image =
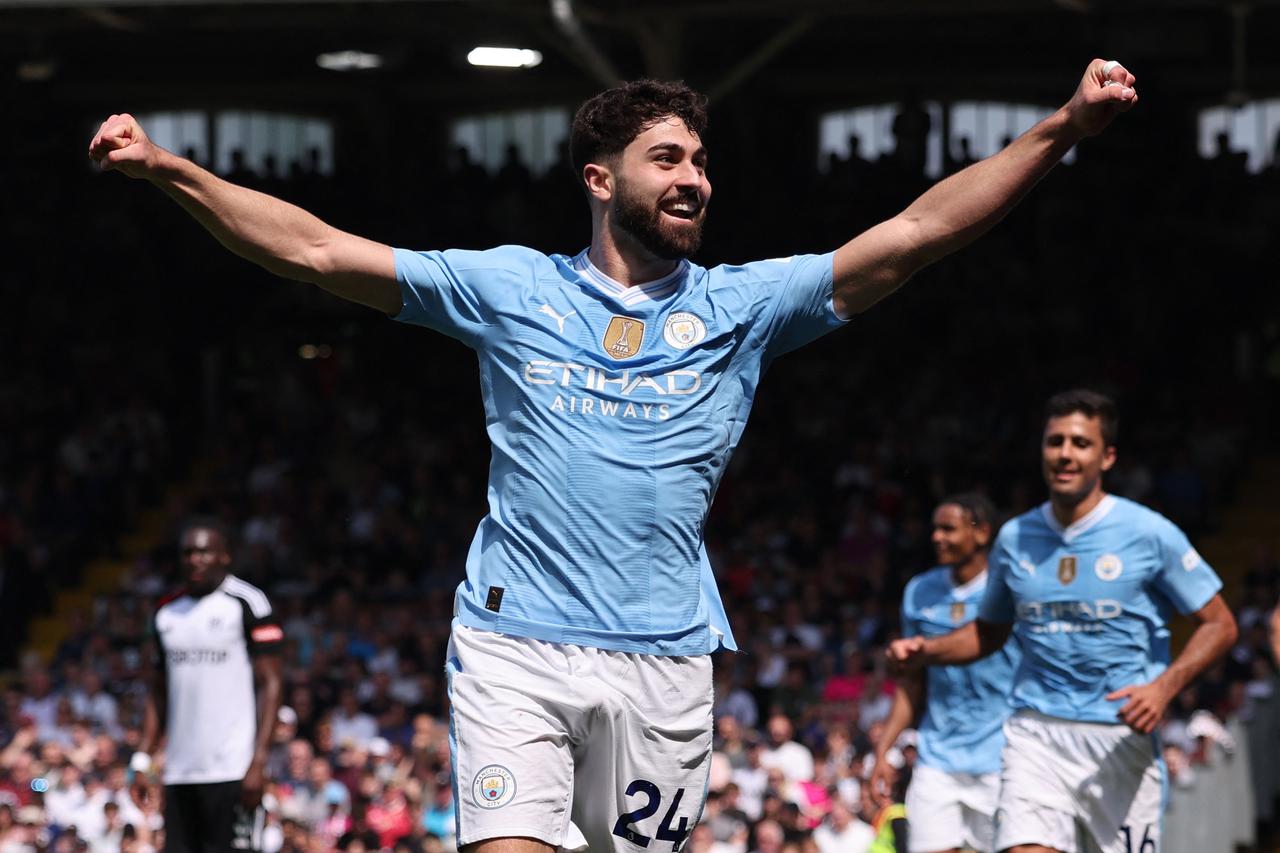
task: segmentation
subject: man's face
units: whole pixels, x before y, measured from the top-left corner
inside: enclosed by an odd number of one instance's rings
[[[1102,434],[1100,418],[1076,412],[1060,417],[1052,417],[1047,421],[1042,446],[1042,461],[1043,473],[1051,495],[1075,504],[1080,502],[1101,487],[1102,474],[1113,466],[1116,457],[1115,448],[1106,446]]]
[[[183,532],[180,543],[180,556],[189,587],[196,591],[208,591],[221,582],[230,563],[230,555],[225,541],[219,531],[201,527],[194,527]]]
[[[935,550],[936,559],[940,565],[959,566],[970,560],[981,547],[985,546],[989,537],[989,532],[986,528],[973,524],[969,513],[963,508],[955,504],[943,504],[936,509],[934,514],[931,540]]]
[[[679,118],[667,117],[642,132],[617,156],[612,204],[613,217],[619,227],[655,256],[669,260],[684,259],[698,250],[712,188],[706,176],[707,156],[700,139]]]

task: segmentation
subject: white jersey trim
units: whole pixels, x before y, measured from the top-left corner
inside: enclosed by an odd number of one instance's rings
[[[664,297],[676,291],[688,270],[689,265],[687,260],[681,260],[673,271],[667,275],[653,281],[629,287],[613,279],[594,266],[585,250],[573,259],[572,265],[582,276],[585,280],[601,291],[615,298],[627,307],[632,307]]]
[[[233,575],[228,575],[221,586],[222,591],[236,598],[246,602],[255,618],[263,619],[271,615],[272,611],[269,601],[264,593],[254,586]]]
[[[950,576],[953,594],[958,597],[966,597],[983,589],[986,585],[988,577],[988,569],[983,568],[983,571],[963,584],[956,584],[953,572]]]
[[[1117,503],[1114,496],[1108,494],[1104,496],[1097,506],[1088,513],[1065,528],[1061,525],[1053,514],[1051,504],[1047,501],[1041,505],[1041,512],[1046,525],[1061,537],[1064,542],[1070,542],[1095,526],[1107,516]]]

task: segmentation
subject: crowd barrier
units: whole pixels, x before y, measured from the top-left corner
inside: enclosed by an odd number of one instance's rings
[[[1194,781],[1188,786],[1173,785],[1163,827],[1163,853],[1235,853],[1237,845],[1252,849],[1257,843],[1257,828],[1260,821],[1274,826],[1276,800],[1280,795],[1280,681],[1274,681],[1270,697],[1254,701],[1247,719],[1235,718],[1226,727],[1234,739],[1236,747],[1229,752],[1217,747],[1212,748],[1210,762],[1196,767]],[[1129,853],[1152,853],[1148,850],[1134,849]]]

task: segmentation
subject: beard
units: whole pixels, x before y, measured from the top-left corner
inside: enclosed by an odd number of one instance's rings
[[[681,260],[697,252],[700,247],[706,208],[702,205],[694,218],[686,221],[684,225],[677,225],[664,217],[658,205],[650,207],[637,196],[630,193],[628,185],[619,178],[614,204],[617,225],[655,256],[665,260]]]

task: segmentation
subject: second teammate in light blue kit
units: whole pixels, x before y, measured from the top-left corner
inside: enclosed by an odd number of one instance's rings
[[[400,250],[338,230],[288,203],[233,185],[152,144],[132,116],[112,115],[95,136],[88,152],[97,163],[155,183],[233,251],[279,274],[311,282],[344,298],[454,337],[476,350],[492,455],[487,514],[479,525],[459,590],[448,665],[459,843],[478,853],[546,853],[559,848],[626,851],[678,849],[700,814],[710,766],[712,689],[710,651],[734,647],[701,536],[710,502],[745,425],[761,375],[774,358],[834,328],[901,286],[914,272],[975,240],[1000,220],[1071,147],[1137,103],[1134,77],[1116,62],[1093,61],[1067,104],[996,155],[945,179],[900,213],[830,253],[707,268],[692,264],[711,195],[703,99],[683,85],[642,81],[606,91],[585,103],[574,119],[570,151],[593,218],[590,247],[573,257],[508,246],[485,252]],[[405,393],[413,393],[414,365],[405,365]]]
[[[909,853],[942,853],[963,848],[992,853],[1005,722],[1011,712],[1009,695],[1020,656],[1016,642],[1008,642],[999,652],[966,666],[932,666],[924,673],[906,672],[899,678],[892,710],[876,748],[876,763],[869,781],[877,797],[891,788],[892,769],[886,757],[902,732],[923,712],[918,727],[918,757],[906,795]],[[939,637],[975,619],[988,582],[988,554],[993,536],[994,511],[988,499],[975,493],[944,498],[933,514],[933,540],[938,566],[911,579],[902,593],[902,636]]]
[[[999,650],[1013,632],[1024,654],[1011,695],[1016,712],[1006,723],[995,849],[1022,853],[1091,853],[1159,853],[1165,775],[1153,733],[1171,699],[1236,641],[1235,619],[1219,593],[1221,582],[1176,526],[1152,510],[1105,492],[1101,481],[1116,459],[1117,421],[1114,403],[1099,393],[1083,390],[1059,394],[1048,401],[1041,460],[1050,500],[1004,525],[997,537],[989,561],[990,577],[976,621],[943,637],[908,637],[890,644],[889,657],[904,666],[965,663]],[[1197,625],[1182,653],[1170,664],[1169,621],[1176,612],[1189,615]]]

